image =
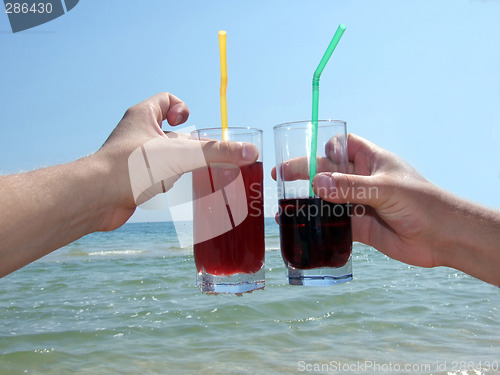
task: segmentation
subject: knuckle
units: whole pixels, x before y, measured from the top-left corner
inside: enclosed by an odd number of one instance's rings
[[[133,106],[129,108],[125,111],[124,116],[125,117],[129,117],[134,115],[134,114],[137,110],[136,106]]]
[[[218,162],[224,162],[231,163],[237,161],[235,157],[238,145],[233,142],[225,141],[208,141],[203,148],[205,157],[207,161]]]
[[[224,141],[224,140],[219,142],[219,156],[220,156],[222,160],[227,161],[227,162],[232,161],[232,154],[233,156],[232,148],[233,150],[232,145],[229,141]]]
[[[348,174],[344,174],[342,180],[341,178],[340,184],[345,186],[347,188],[355,189],[358,185],[357,179],[354,175]]]

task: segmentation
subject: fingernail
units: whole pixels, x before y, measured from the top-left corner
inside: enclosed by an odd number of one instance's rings
[[[180,114],[179,114],[176,119],[175,125],[177,125],[183,122],[183,116]]]
[[[258,155],[258,151],[256,147],[252,144],[248,143],[242,143],[242,159],[245,160],[254,160],[256,159]]]
[[[318,174],[313,180],[313,187],[314,187],[318,190],[329,190],[335,189],[335,182],[332,176],[332,174]]]

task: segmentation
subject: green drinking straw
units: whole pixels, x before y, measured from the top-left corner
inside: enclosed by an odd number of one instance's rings
[[[312,86],[313,90],[312,103],[312,125],[311,144],[310,167],[310,172],[309,176],[310,184],[310,196],[313,197],[314,193],[312,187],[312,181],[316,173],[317,168],[316,164],[317,144],[318,122],[319,98],[319,83],[320,77],[325,67],[342,36],[346,28],[345,24],[340,24],[313,75],[313,79]]]

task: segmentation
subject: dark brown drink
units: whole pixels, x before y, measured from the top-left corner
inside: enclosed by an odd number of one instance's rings
[[[283,259],[292,267],[303,270],[322,267],[340,267],[346,264],[351,254],[352,246],[352,240],[350,206],[346,204],[335,204],[316,198],[296,198],[279,200],[279,219],[281,248]]]

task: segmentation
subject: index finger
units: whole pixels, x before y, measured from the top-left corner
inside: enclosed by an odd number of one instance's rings
[[[181,100],[172,94],[165,92],[155,95],[132,107],[127,112],[128,114],[145,115],[145,114],[153,117],[156,121],[159,127],[161,127],[163,121],[167,120],[169,124],[173,126],[178,125],[186,121],[189,115],[189,110],[186,104]]]
[[[163,120],[167,120],[169,124],[173,126],[178,125],[185,122],[189,115],[189,110],[186,104],[181,100],[174,95],[169,93],[163,92],[165,93],[160,93],[150,98],[150,100],[156,101],[158,105],[159,111],[157,119],[158,119],[160,124]]]

